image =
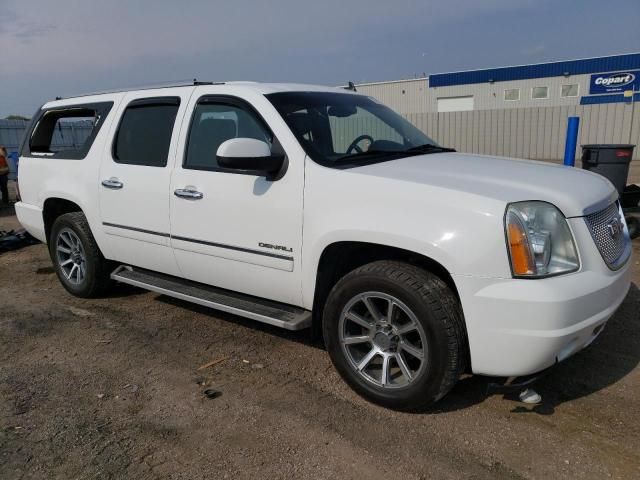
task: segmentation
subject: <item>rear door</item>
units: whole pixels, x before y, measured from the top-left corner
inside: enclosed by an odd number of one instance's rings
[[[117,120],[113,127],[112,141],[105,150],[98,180],[101,224],[107,243],[106,250],[114,260],[166,273],[177,275],[178,271],[170,246],[169,197],[170,178],[175,158],[176,146],[181,124],[193,87],[181,87],[129,93],[120,105]]]

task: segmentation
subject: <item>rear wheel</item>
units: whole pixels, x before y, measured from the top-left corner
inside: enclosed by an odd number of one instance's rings
[[[457,298],[441,279],[430,273],[411,265],[393,261],[379,261],[358,268],[341,279],[329,294],[323,320],[324,339],[333,363],[342,376],[359,394],[376,403],[400,410],[421,410],[436,402],[452,388],[463,371],[466,347],[463,321]]]
[[[91,297],[98,296],[106,292],[111,283],[109,276],[112,265],[103,256],[99,249],[91,232],[84,214],[80,212],[72,212],[60,216],[54,221],[49,239],[49,250],[58,278],[67,291],[78,297]]]

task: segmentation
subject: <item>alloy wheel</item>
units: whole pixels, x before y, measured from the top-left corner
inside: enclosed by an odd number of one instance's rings
[[[387,389],[407,387],[419,377],[426,367],[428,349],[426,333],[412,310],[396,297],[380,292],[364,292],[352,298],[343,308],[339,322],[339,343],[352,369],[366,381],[380,387]]]
[[[77,234],[72,230],[68,228],[63,228],[58,234],[56,241],[56,258],[59,266],[63,274],[68,281],[75,285],[80,285],[84,280],[86,276],[86,255],[81,241]]]

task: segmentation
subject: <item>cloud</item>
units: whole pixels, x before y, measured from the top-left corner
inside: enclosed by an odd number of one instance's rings
[[[12,28],[8,30],[9,34],[18,40],[24,43],[29,43],[34,39],[40,37],[44,37],[52,33],[56,28],[56,26],[51,24],[40,24],[28,22],[20,22]]]
[[[581,10],[565,0],[449,0],[445,2],[428,0],[201,0],[0,0],[0,39],[2,67],[0,73],[0,117],[10,113],[30,114],[40,103],[56,96],[110,88],[193,78],[219,80],[296,81],[310,83],[341,84],[348,80],[363,81],[404,78],[418,74],[522,63],[547,60],[545,45],[553,45],[553,59],[574,58],[621,52],[625,45],[637,44],[636,26],[640,21],[637,0],[623,0],[616,11],[596,0],[586,0]],[[593,32],[616,28],[616,45],[601,41]],[[616,15],[617,10],[627,12],[624,16]]]
[[[63,71],[73,68],[127,68],[149,57],[213,55],[219,58],[225,55],[241,55],[262,49],[267,55],[276,49],[309,49],[317,53],[340,53],[360,37],[367,37],[372,31],[379,38],[399,27],[404,31],[410,31],[488,11],[511,9],[523,3],[504,0],[481,2],[473,0],[434,3],[410,0],[389,1],[351,0],[347,8],[342,0],[332,0],[303,2],[299,0],[276,0],[265,2],[243,0],[227,1],[130,1],[114,0],[107,2],[67,0],[52,2],[7,0],[12,17],[6,20],[11,26],[0,31],[0,42],[12,67],[23,72],[38,72],[45,66],[50,72]]]
[[[535,46],[529,47],[522,50],[522,54],[528,57],[537,57],[546,52],[546,47],[543,45],[537,45]]]
[[[30,20],[26,17],[18,14],[15,10],[10,8],[5,4],[0,7],[0,38],[9,42],[13,40],[24,41],[28,41],[33,38],[45,36],[56,29],[55,25],[39,19]]]

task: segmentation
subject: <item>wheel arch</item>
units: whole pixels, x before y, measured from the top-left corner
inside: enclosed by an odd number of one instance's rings
[[[335,283],[347,273],[362,265],[379,260],[393,260],[402,261],[425,269],[441,278],[451,289],[459,299],[459,294],[453,278],[448,270],[438,261],[419,253],[402,248],[381,244],[359,241],[337,241],[326,246],[320,255],[316,270],[316,279],[313,298],[313,311],[322,314],[322,307],[327,295]]]
[[[326,246],[319,257],[316,273],[316,281],[313,300],[313,314],[312,325],[314,338],[320,339],[322,330],[322,317],[327,296],[338,280],[351,271],[365,264],[380,260],[394,260],[404,262],[419,267],[432,273],[441,279],[451,290],[460,303],[460,296],[454,280],[448,269],[435,259],[413,251],[397,247],[380,244],[358,241],[337,241]],[[471,368],[466,322],[463,316],[464,337],[467,369]]]
[[[66,213],[79,212],[83,212],[83,209],[76,202],[60,197],[48,197],[43,204],[43,218],[45,233],[45,237],[49,242],[49,238],[53,224],[58,217]]]

